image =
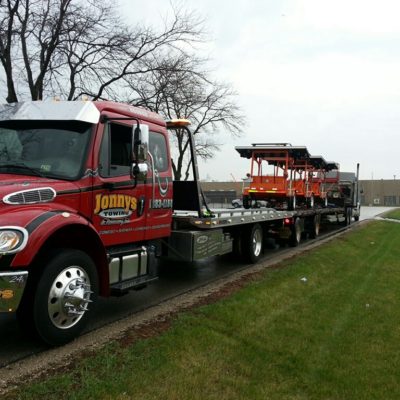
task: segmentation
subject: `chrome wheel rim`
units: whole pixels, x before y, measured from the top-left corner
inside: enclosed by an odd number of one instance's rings
[[[88,304],[91,302],[90,297],[93,292],[90,289],[90,280],[87,272],[78,266],[69,266],[62,271],[54,280],[51,287],[48,298],[48,311],[50,319],[54,326],[60,329],[69,329],[78,323],[88,309]]]
[[[252,242],[253,253],[255,257],[258,257],[260,255],[262,246],[262,235],[260,230],[258,229],[257,228],[254,232]]]

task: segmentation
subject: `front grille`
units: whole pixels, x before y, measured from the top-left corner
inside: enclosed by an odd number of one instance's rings
[[[8,195],[3,198],[3,202],[7,204],[17,205],[24,204],[31,204],[49,202],[53,200],[56,196],[56,192],[52,188],[48,187],[47,188],[33,189],[16,192],[12,193]]]

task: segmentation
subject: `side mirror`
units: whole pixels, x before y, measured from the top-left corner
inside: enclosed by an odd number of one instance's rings
[[[136,177],[136,179],[141,180],[142,180],[146,179],[148,170],[148,165],[145,163],[139,163],[141,164],[136,164],[132,165],[131,172],[132,177]]]
[[[138,164],[145,163],[147,159],[148,154],[149,138],[149,126],[144,124],[138,125],[133,125],[132,134],[132,159],[134,163]]]

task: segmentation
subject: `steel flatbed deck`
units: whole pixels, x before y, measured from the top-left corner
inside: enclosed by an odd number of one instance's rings
[[[187,228],[208,229],[219,228],[258,222],[277,221],[287,218],[308,217],[316,215],[330,215],[341,214],[345,211],[342,207],[328,208],[317,208],[291,211],[283,210],[278,210],[271,208],[267,208],[247,209],[243,208],[229,209],[211,209],[212,215],[207,217],[198,217],[196,213],[191,211],[175,211],[173,217],[173,223],[174,229]]]

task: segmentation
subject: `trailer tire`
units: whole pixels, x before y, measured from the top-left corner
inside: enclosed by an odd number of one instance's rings
[[[47,261],[38,280],[29,297],[25,299],[25,306],[21,308],[18,317],[23,326],[27,324],[21,320],[30,321],[29,325],[40,339],[52,346],[65,344],[79,335],[85,326],[89,317],[89,313],[87,307],[89,303],[91,313],[96,303],[98,292],[98,280],[96,268],[91,258],[85,253],[79,250],[71,249],[58,249]],[[26,306],[29,301],[31,306]]]
[[[315,198],[313,194],[308,198],[307,204],[308,202],[307,206],[308,204],[308,208],[313,209],[315,205]]]
[[[311,227],[309,235],[310,238],[313,239],[317,238],[319,235],[320,228],[320,224],[321,218],[320,220],[320,215],[315,215],[312,221]]]
[[[289,244],[291,247],[295,247],[299,245],[301,241],[302,233],[302,228],[300,218],[297,218],[295,221],[294,225],[291,228],[291,234],[289,240]]]
[[[345,210],[345,225],[348,226],[351,224],[352,220],[352,209],[351,207],[347,207]]]
[[[289,197],[289,205],[288,209],[291,211],[292,211],[296,210],[297,204],[297,202],[296,195],[291,196],[293,197]]]
[[[242,247],[242,253],[246,261],[254,264],[261,258],[263,251],[263,232],[262,228],[260,224],[254,224],[244,231],[241,239]]]

